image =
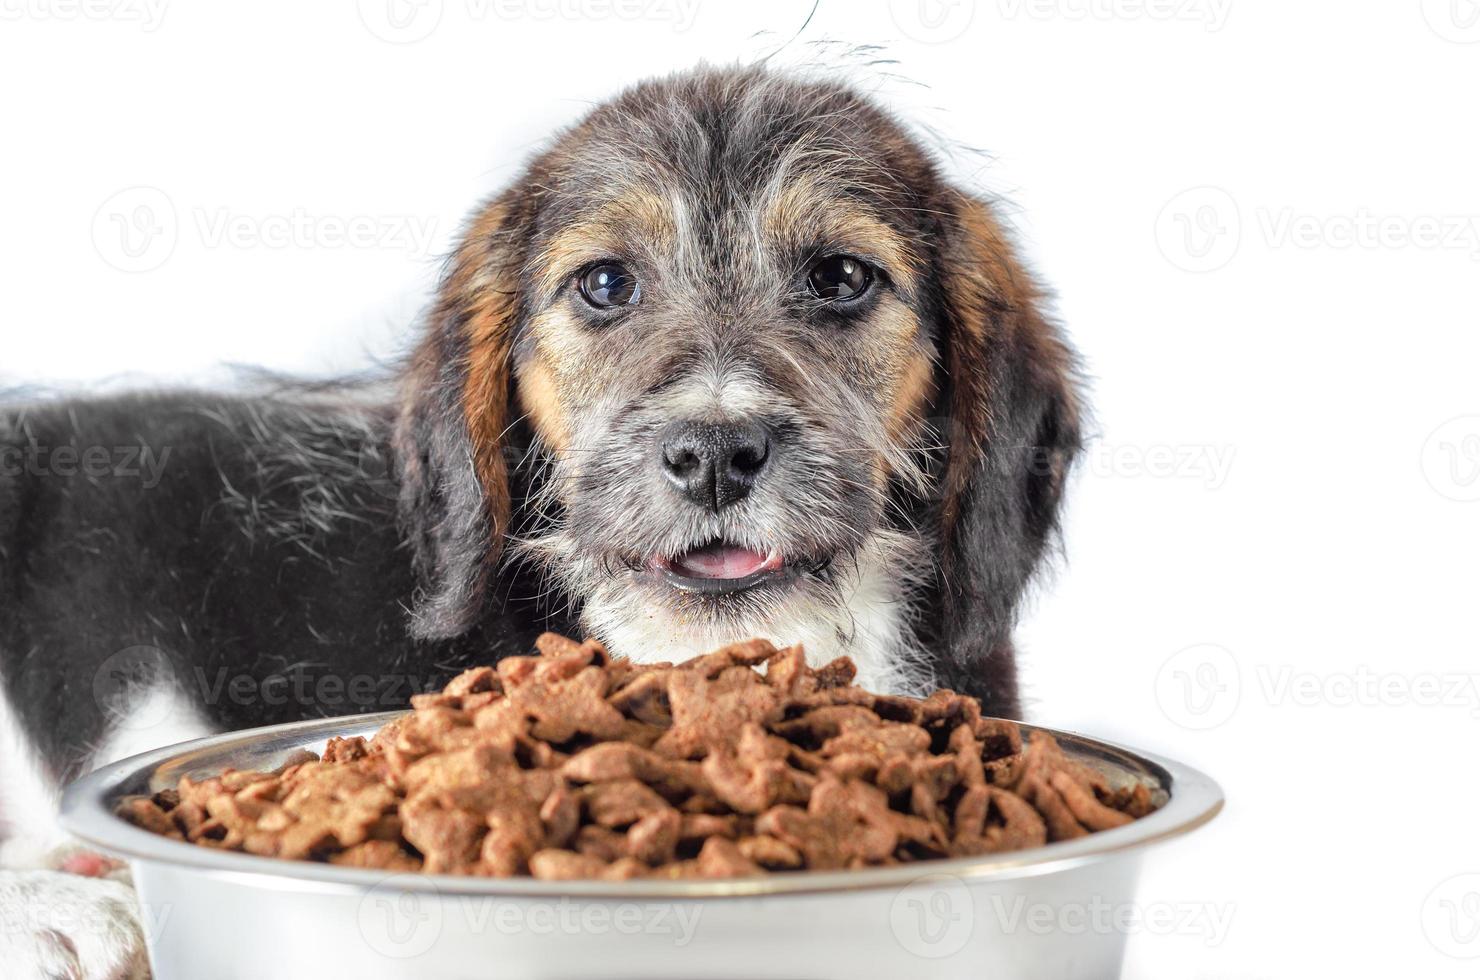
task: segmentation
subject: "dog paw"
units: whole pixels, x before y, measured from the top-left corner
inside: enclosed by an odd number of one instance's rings
[[[147,980],[149,974],[145,945],[133,890],[121,882],[52,871],[0,871],[0,974],[20,980]]]

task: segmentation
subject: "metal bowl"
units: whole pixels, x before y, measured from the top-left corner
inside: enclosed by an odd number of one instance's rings
[[[1211,819],[1223,805],[1222,792],[1210,778],[1176,762],[1051,729],[1067,753],[1103,772],[1114,786],[1144,782],[1162,807],[1127,826],[1026,851],[868,870],[779,874],[748,879],[689,881],[570,882],[401,874],[224,852],[168,839],[137,828],[113,814],[121,797],[174,786],[182,776],[205,777],[227,768],[273,769],[302,749],[320,751],[330,736],[370,735],[398,712],[274,726],[198,740],[139,755],[94,771],[68,787],[62,803],[62,824],[78,838],[130,860],[156,980],[213,978],[664,977],[791,978],[929,977],[1104,978],[1118,976],[1126,937],[1114,912],[1131,908],[1143,853],[1150,844],[1187,833]]]

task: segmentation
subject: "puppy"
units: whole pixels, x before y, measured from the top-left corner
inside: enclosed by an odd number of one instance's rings
[[[601,637],[619,656],[671,660],[752,635],[805,644],[812,661],[852,656],[866,686],[904,690],[942,684],[980,697],[993,714],[1019,713],[1011,634],[1015,611],[1054,531],[1062,489],[1080,440],[1074,358],[989,204],[950,185],[931,156],[884,110],[843,85],[742,68],[704,69],[640,85],[588,114],[470,220],[405,370],[395,379],[222,394],[192,392],[12,406],[0,413],[0,670],[4,688],[6,863],[41,865],[62,841],[49,828],[56,785],[98,764],[191,734],[397,706],[466,666],[525,650],[544,628]],[[132,453],[159,463],[155,477],[81,465]]]

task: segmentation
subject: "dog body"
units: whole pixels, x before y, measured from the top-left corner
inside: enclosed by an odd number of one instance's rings
[[[188,734],[396,707],[468,666],[527,651],[543,629],[598,635],[619,656],[675,660],[752,634],[805,645],[812,661],[853,656],[864,685],[901,690],[943,685],[981,697],[988,711],[1013,717],[1020,711],[1010,637],[1016,606],[1053,533],[1063,479],[1080,443],[1072,354],[1041,312],[1039,293],[986,204],[949,186],[927,154],[884,112],[844,86],[741,69],[699,71],[635,87],[564,134],[468,225],[412,357],[387,383],[265,387],[250,395],[179,394],[17,405],[0,411],[0,725],[15,746],[6,762],[36,789],[6,798],[12,867],[23,837],[46,841],[47,813],[16,813],[16,803],[53,800],[57,784],[108,759]],[[82,470],[88,455],[152,460],[148,474]]]
[[[54,782],[64,781],[131,748],[158,742],[154,728],[222,731],[318,716],[389,710],[474,663],[526,650],[545,624],[572,630],[573,624],[533,613],[533,585],[512,574],[500,584],[506,598],[463,636],[439,641],[411,640],[404,625],[416,586],[396,519],[396,489],[388,465],[388,406],[356,403],[339,392],[331,404],[302,397],[132,396],[11,410],[0,433],[11,464],[0,472],[0,664],[9,712]],[[124,446],[162,462],[156,472],[69,473],[58,460],[57,447],[106,447],[115,460],[125,460]]]

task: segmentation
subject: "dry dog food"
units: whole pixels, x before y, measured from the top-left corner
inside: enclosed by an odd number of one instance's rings
[[[679,664],[640,665],[610,657],[600,643],[545,634],[536,654],[468,670],[437,693],[416,696],[413,711],[385,726],[372,738],[331,739],[321,759],[309,757],[273,772],[233,771],[123,803],[121,814],[141,827],[190,843],[262,855],[399,871],[541,878],[729,877],[783,871],[855,868],[1022,849],[1119,826],[1152,811],[1151,796],[1142,784],[1112,789],[1097,771],[1067,758],[1052,738],[1037,732],[1024,743],[1016,723],[982,716],[977,700],[943,690],[923,699],[872,694],[850,684],[856,669],[845,657],[814,670],[801,651],[752,639]]]

